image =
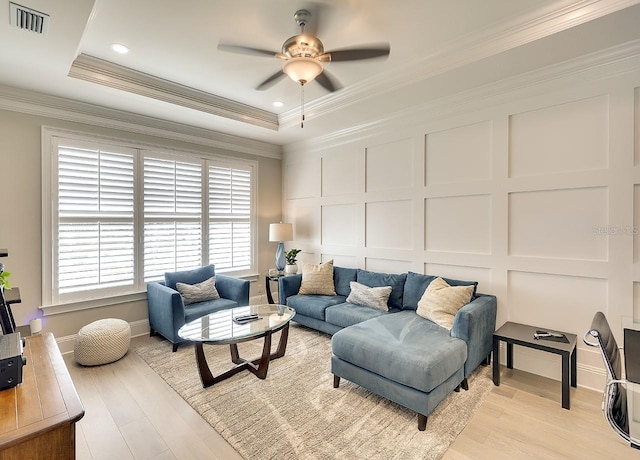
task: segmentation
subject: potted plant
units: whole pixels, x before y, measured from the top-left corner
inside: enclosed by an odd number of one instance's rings
[[[298,269],[296,262],[297,256],[301,251],[300,249],[292,249],[285,252],[286,263],[285,270],[285,274],[296,274]]]
[[[9,289],[11,289],[10,282],[9,284],[8,277],[9,277],[11,273],[4,270],[4,264],[0,263],[0,290]]]

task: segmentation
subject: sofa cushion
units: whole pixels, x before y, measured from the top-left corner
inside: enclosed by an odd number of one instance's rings
[[[306,295],[325,295],[332,296],[336,295],[334,286],[333,269],[333,259],[324,263],[318,265],[306,263],[302,263],[302,279],[299,294]]]
[[[214,265],[208,265],[196,269],[184,271],[172,272],[165,272],[165,285],[173,290],[177,290],[176,285],[177,282],[193,285],[204,281],[216,275],[215,274]]]
[[[351,292],[347,298],[347,302],[357,305],[375,308],[384,311],[389,311],[388,300],[392,290],[391,286],[375,287],[371,287],[352,281],[350,284]]]
[[[439,277],[430,283],[421,299],[418,303],[417,314],[436,323],[446,329],[451,330],[456,313],[465,305],[469,303],[472,297],[473,291],[473,286],[451,286]]]
[[[332,339],[332,350],[334,355],[343,360],[394,381],[421,391],[430,392],[463,367],[467,357],[467,347],[464,341],[450,336],[447,331],[432,322],[421,317],[412,311],[403,311],[392,314],[385,314],[341,330],[335,333]]]
[[[407,274],[404,290],[402,309],[416,310],[419,302],[430,283],[438,277],[436,276],[419,274],[409,271]],[[474,286],[473,297],[475,297],[478,282],[472,281],[463,281],[443,277],[442,279],[447,282],[450,286]]]
[[[202,316],[222,310],[238,307],[238,303],[232,300],[221,298],[221,299],[205,301],[191,304],[184,308],[185,322],[187,323]]]
[[[343,328],[348,327],[379,316],[387,313],[380,309],[352,304],[348,302],[328,307],[325,311],[326,322]]]
[[[325,310],[330,306],[345,303],[346,297],[344,296],[306,295],[295,295],[287,298],[287,305],[293,308],[296,312],[298,314],[321,320],[325,320]]]
[[[347,296],[351,293],[350,282],[352,281],[356,281],[357,277],[358,269],[338,267],[334,265],[334,284],[335,290],[337,295]]]
[[[374,272],[363,270],[359,270],[357,276],[357,282],[370,287],[376,287],[391,286],[392,288],[388,303],[389,308],[402,309],[404,284],[406,279],[406,274],[390,274]]]
[[[215,286],[215,277],[212,277],[207,280],[193,285],[180,282],[176,282],[176,287],[182,296],[184,305],[188,305],[193,303],[210,300],[215,300],[221,298]]]

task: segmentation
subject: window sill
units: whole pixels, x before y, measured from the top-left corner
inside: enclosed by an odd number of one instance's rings
[[[141,301],[146,301],[147,297],[146,292],[147,291],[135,293],[80,301],[70,302],[58,304],[45,305],[38,308],[43,312],[43,316],[51,316],[66,313],[104,307],[117,305],[125,303]]]

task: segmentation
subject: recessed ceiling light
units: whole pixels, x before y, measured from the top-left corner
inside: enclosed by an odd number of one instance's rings
[[[284,102],[280,101],[276,101],[271,104],[275,107],[280,107],[284,106]]]
[[[129,48],[126,46],[122,44],[115,43],[111,45],[112,50],[116,52],[121,54],[125,54],[129,52]]]

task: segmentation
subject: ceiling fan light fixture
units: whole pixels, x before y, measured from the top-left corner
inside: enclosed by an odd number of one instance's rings
[[[314,80],[323,70],[323,64],[316,59],[307,57],[292,57],[283,63],[283,72],[287,75],[294,81],[303,85]]]

